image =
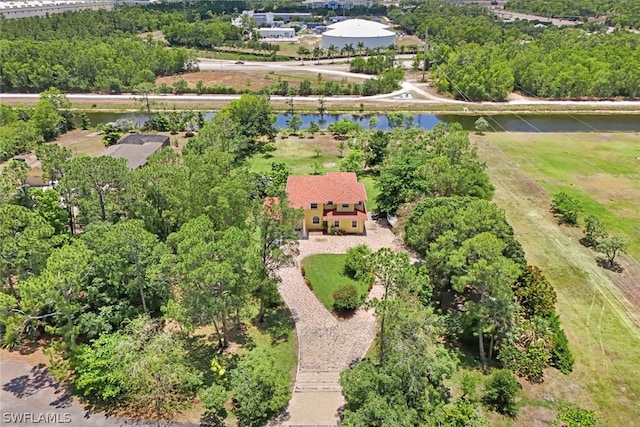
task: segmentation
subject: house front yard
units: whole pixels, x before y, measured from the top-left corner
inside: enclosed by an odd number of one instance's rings
[[[333,312],[333,299],[332,294],[345,285],[353,285],[357,290],[359,295],[363,300],[368,294],[368,288],[367,284],[357,281],[347,276],[344,270],[346,254],[317,254],[305,258],[301,264],[304,274],[311,284],[313,293],[329,312]]]

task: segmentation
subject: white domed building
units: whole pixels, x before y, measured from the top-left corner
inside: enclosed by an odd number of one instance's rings
[[[359,19],[350,19],[329,25],[326,30],[322,35],[322,48],[327,49],[332,45],[339,49],[351,44],[355,49],[358,43],[363,43],[364,47],[373,49],[379,47],[386,47],[395,44],[396,34],[388,29],[388,26],[377,22]]]

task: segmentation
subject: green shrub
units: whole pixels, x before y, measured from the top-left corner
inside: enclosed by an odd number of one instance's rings
[[[358,308],[362,303],[362,298],[358,294],[357,289],[352,285],[348,284],[341,287],[332,294],[333,302],[333,306],[334,310],[339,311],[343,311],[354,310]]]
[[[592,427],[596,426],[596,420],[594,411],[584,409],[579,407],[572,406],[559,409],[555,420],[560,422],[560,426],[565,427]]]
[[[577,225],[578,221],[578,216],[582,209],[581,208],[577,200],[563,192],[561,192],[554,195],[552,202],[552,211],[560,217],[560,222],[572,225]]]
[[[361,244],[347,250],[346,254],[344,271],[346,275],[356,280],[362,280],[367,284],[373,282],[373,276],[371,272],[371,268],[367,259],[372,253],[371,249],[367,245]]]
[[[500,413],[508,416],[512,418],[516,418],[518,411],[515,400],[520,387],[515,376],[509,370],[503,369],[492,373],[485,385],[485,392],[483,396],[483,400],[486,405]]]
[[[560,324],[559,316],[555,315],[550,318],[550,324],[553,330],[554,336],[554,343],[551,356],[551,364],[563,373],[568,374],[572,371],[575,360],[569,348],[568,341],[565,333]]]

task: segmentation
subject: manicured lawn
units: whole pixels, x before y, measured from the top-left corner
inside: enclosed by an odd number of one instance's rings
[[[375,185],[376,178],[372,176],[364,176],[359,178],[359,181],[365,185],[367,196],[366,208],[368,212],[377,212],[377,204],[375,200],[379,193],[379,191]]]
[[[354,285],[360,294],[364,296],[368,294],[367,285],[356,281],[347,276],[344,272],[345,254],[317,254],[305,258],[302,263],[306,276],[310,281],[315,295],[329,311],[333,310],[332,304],[333,304],[332,294],[342,286],[348,284]]]

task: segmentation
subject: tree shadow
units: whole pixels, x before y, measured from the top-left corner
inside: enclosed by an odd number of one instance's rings
[[[621,273],[625,270],[624,269],[621,265],[614,261],[613,262],[609,262],[606,258],[600,257],[599,256],[596,260],[598,266],[616,273]]]
[[[335,310],[335,309],[331,312],[339,319],[337,320],[345,321],[350,319],[355,315],[358,310],[357,309],[353,310]]]
[[[272,343],[276,344],[288,340],[295,328],[295,324],[293,316],[289,309],[283,304],[279,304],[277,307],[270,309],[268,314],[265,318],[264,322],[255,322],[256,327],[262,332],[268,333],[271,337]]]
[[[28,375],[22,375],[12,379],[8,382],[2,385],[2,389],[7,392],[14,394],[17,398],[22,399],[31,396],[44,389],[51,387],[57,390],[62,386],[58,383],[48,371],[44,364],[40,364],[33,367]]]

